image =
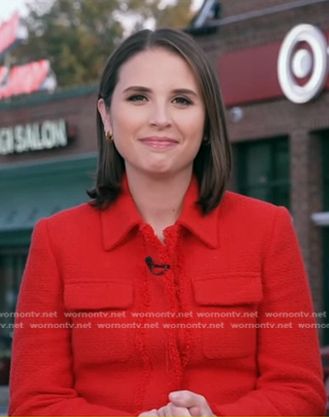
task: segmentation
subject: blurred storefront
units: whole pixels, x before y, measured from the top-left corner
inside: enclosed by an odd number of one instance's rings
[[[207,0],[187,31],[191,33],[207,53],[219,77],[225,103],[235,162],[232,188],[244,194],[285,206],[291,211],[305,260],[317,312],[329,311],[329,116],[329,84],[327,52],[329,28],[329,0]],[[88,200],[85,192],[93,183],[91,175],[96,170],[96,85],[39,93],[0,100],[0,313],[14,313],[19,288],[29,246],[32,229],[37,220]],[[10,339],[12,329],[0,327],[0,340]],[[322,343],[329,343],[329,329],[321,329]],[[13,317],[1,317],[0,323],[13,323]],[[319,323],[329,324],[329,317],[324,317]]]
[[[329,119],[328,115],[329,93],[328,58],[329,20],[329,0],[208,0],[204,5],[189,31],[207,53],[218,75],[227,111],[227,117],[235,161],[235,173],[232,183],[233,188],[244,194],[286,206],[291,212],[305,260],[316,311],[321,313],[318,319],[319,331],[323,343],[329,344],[328,314],[329,310]]]
[[[96,169],[96,146],[95,125],[96,113],[95,108],[97,86],[70,89],[51,93],[38,93],[0,102],[0,193],[1,197],[0,214],[0,324],[0,385],[8,382],[6,377],[1,372],[1,366],[6,367],[6,361],[9,354],[14,320],[12,314],[15,310],[16,302],[29,247],[32,230],[35,224],[40,218],[49,216],[61,210],[81,203],[88,200],[86,191],[93,183],[92,175]]]
[[[76,88],[62,91],[56,90],[56,77],[51,68],[48,59],[12,66],[10,56],[11,50],[24,41],[28,35],[21,23],[20,16],[16,13],[0,27],[0,57],[3,63],[0,67],[0,192],[1,196],[0,215],[0,385],[6,385],[8,381],[15,307],[22,276],[27,257],[32,230],[37,220],[82,202],[86,200],[85,190],[93,183],[89,175],[95,171],[96,163],[95,145],[94,104],[96,100],[96,86]],[[0,391],[0,408],[2,403]]]

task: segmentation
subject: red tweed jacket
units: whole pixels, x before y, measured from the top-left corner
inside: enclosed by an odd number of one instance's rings
[[[10,394],[10,415],[137,415],[141,412],[167,404],[169,391],[187,389],[205,396],[216,415],[323,415],[326,403],[309,287],[290,217],[286,209],[228,192],[219,207],[207,216],[202,216],[194,203],[198,195],[197,183],[193,180],[184,201],[183,213],[177,223],[165,230],[165,246],[156,238],[151,227],[142,221],[127,189],[115,204],[103,212],[85,204],[40,221],[34,231],[30,253],[20,293],[14,338]],[[144,260],[150,256],[155,264],[169,265],[169,269],[154,268],[153,274]]]

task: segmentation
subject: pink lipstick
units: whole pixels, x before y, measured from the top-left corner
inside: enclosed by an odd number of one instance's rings
[[[150,137],[146,137],[139,140],[146,145],[155,149],[166,149],[170,148],[174,146],[178,143],[178,141],[174,139],[166,137],[161,137],[154,136]]]

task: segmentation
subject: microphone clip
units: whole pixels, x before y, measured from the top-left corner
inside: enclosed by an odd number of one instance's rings
[[[169,268],[170,270],[170,265],[168,264],[155,264],[153,261],[152,257],[148,256],[145,259],[146,265],[147,263],[148,268],[153,275],[157,275],[157,276],[165,274],[165,273]]]

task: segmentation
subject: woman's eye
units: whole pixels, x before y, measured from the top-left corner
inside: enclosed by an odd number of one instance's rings
[[[174,102],[178,104],[187,106],[192,104],[192,103],[189,99],[182,97],[176,97],[174,100]]]
[[[145,101],[146,99],[147,98],[143,95],[139,94],[135,94],[135,95],[129,97],[128,99],[129,101],[138,102]]]

